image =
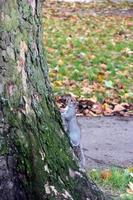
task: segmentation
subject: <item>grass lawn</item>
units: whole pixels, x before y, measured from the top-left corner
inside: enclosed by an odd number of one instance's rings
[[[133,189],[131,193],[131,188],[133,185],[131,187],[131,183],[133,184],[133,172],[132,174],[133,168],[126,169],[110,168],[112,169],[104,170],[94,169],[88,172],[88,174],[99,186],[104,192],[112,195],[113,196],[117,196],[112,199],[117,200],[132,200],[133,198]]]
[[[91,11],[96,11],[100,12],[102,9],[105,13],[107,10],[119,8],[124,9],[132,6],[126,5],[119,5],[103,4],[84,4],[76,3],[78,4],[60,3],[51,3],[46,1],[45,5],[44,24],[44,44],[46,49],[48,62],[50,69],[50,77],[55,94],[60,94],[71,93],[76,95],[77,97],[92,98],[99,102],[107,101],[122,102],[133,102],[133,17],[120,16],[111,15],[107,16],[100,14],[96,15]]]

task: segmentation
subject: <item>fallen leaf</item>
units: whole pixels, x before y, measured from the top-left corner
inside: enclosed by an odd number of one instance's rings
[[[91,110],[89,113],[89,117],[90,116],[96,117],[98,115],[93,112]],[[87,116],[88,116],[88,115],[87,114]]]
[[[54,53],[55,51],[55,49],[53,48],[49,48],[51,47],[47,48],[48,52],[50,53]]]
[[[128,21],[127,23],[127,27],[133,27],[133,22],[132,21]]]
[[[85,116],[86,114],[86,117],[89,113],[89,109],[85,109],[83,112]]]
[[[127,188],[126,192],[129,194],[133,194],[133,183],[131,182],[129,182],[128,187],[130,188]]]
[[[133,183],[131,182],[130,181],[128,185],[130,189],[130,191],[131,189],[133,193]]]
[[[113,88],[113,82],[111,80],[107,81],[105,80],[104,82],[106,87],[109,88]]]
[[[101,104],[99,103],[95,103],[97,104],[94,104],[91,110],[92,111],[96,113],[97,114],[102,114],[103,113],[103,109]]]
[[[125,191],[129,194],[133,194],[133,190],[129,189],[128,189]]]
[[[128,171],[133,173],[133,167],[129,167],[128,170]]]
[[[112,114],[112,110],[109,105],[110,104],[104,103],[102,106],[104,115],[108,115]]]
[[[55,78],[57,75],[57,73],[51,72],[49,74],[51,78]]]
[[[88,100],[93,102],[94,103],[98,102],[97,101],[97,97],[96,96],[92,96],[94,97],[88,99]]]
[[[101,82],[105,79],[105,74],[102,72],[100,72],[97,77],[97,79],[100,83]]]
[[[115,106],[113,110],[113,112],[119,112],[125,110],[124,106],[120,105],[122,104],[119,104],[115,105]]]
[[[59,64],[57,65],[61,65],[60,66],[64,64],[64,61],[61,59],[59,59],[57,63]]]
[[[50,194],[51,193],[49,183],[48,185],[48,181],[44,186],[46,194]]]
[[[112,172],[109,170],[105,170],[101,171],[100,177],[105,180],[109,179],[112,175]]]
[[[133,173],[131,173],[133,172],[129,173],[129,174],[133,179]]]
[[[101,63],[101,67],[104,71],[105,69],[106,71],[107,65],[103,63],[102,65]]]
[[[54,86],[58,87],[63,85],[63,81],[54,81]]]

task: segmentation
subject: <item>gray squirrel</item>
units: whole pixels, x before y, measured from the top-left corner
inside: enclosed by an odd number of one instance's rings
[[[77,106],[75,101],[71,98],[69,98],[67,104],[67,105],[64,110],[64,112],[61,112],[61,114],[65,130],[67,132],[70,139],[71,144],[73,148],[74,152],[78,159],[80,163],[80,165],[83,169],[85,165],[85,160],[83,151],[81,145],[81,131],[77,121],[76,114],[76,106]]]

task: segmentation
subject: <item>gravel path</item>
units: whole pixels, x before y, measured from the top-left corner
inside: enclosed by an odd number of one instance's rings
[[[91,118],[79,117],[78,120],[81,128],[82,136],[82,144],[85,155],[86,161],[86,169],[91,168],[89,169],[96,168],[107,168],[113,166],[124,167],[133,166],[133,118],[129,118],[107,117],[101,117]]]

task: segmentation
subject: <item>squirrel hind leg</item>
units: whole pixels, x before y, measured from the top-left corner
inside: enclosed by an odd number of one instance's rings
[[[81,153],[80,162],[82,167],[84,168],[85,166],[85,158],[84,153],[81,147],[80,149]]]
[[[83,151],[80,145],[76,146],[73,147],[74,151],[75,154],[79,161],[80,168],[83,169],[85,168],[85,159]]]

